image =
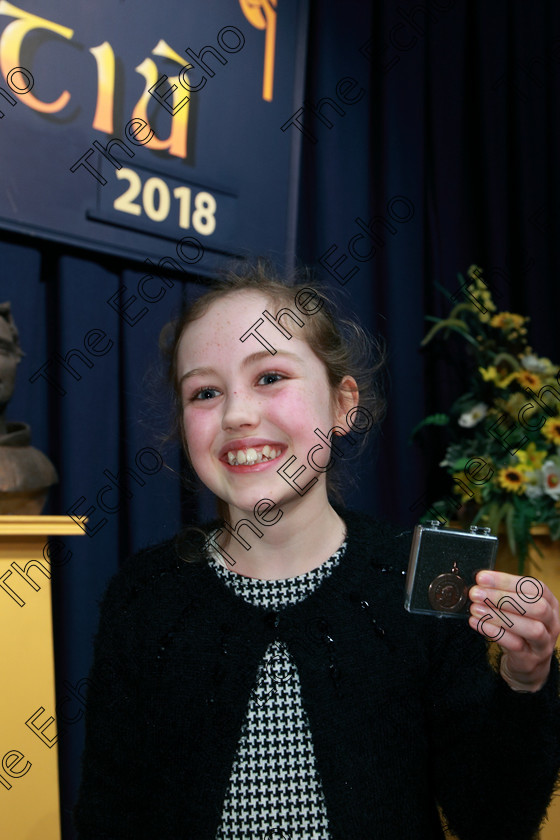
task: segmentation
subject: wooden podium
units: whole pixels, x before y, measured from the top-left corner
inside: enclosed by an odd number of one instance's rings
[[[12,840],[60,840],[57,738],[51,595],[51,569],[72,562],[72,555],[60,537],[85,533],[69,516],[40,516],[0,516],[0,636],[2,647],[2,712],[0,728],[0,836]]]

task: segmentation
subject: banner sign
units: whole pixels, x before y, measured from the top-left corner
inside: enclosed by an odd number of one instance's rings
[[[197,270],[208,271],[225,255],[264,254],[283,257],[287,249],[289,209],[296,197],[298,137],[287,138],[280,128],[303,95],[307,3],[303,0],[180,0],[160,0],[155,5],[111,0],[22,0],[17,4],[0,0],[0,150],[1,156],[0,227],[140,260],[169,255],[179,240],[195,264],[206,253]]]

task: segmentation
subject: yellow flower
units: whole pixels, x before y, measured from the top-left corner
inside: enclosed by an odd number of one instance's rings
[[[513,330],[521,330],[524,324],[527,319],[523,316],[505,311],[506,312],[501,312],[493,316],[490,321],[490,326],[502,329],[505,332]]]
[[[495,366],[491,366],[487,368],[479,367],[478,369],[482,376],[485,381],[494,381],[497,376],[497,370]]]
[[[496,407],[500,409],[501,413],[506,412],[517,421],[521,408],[527,404],[527,396],[521,392],[517,392],[510,395],[507,400],[496,398],[495,403]]]
[[[515,375],[521,386],[525,388],[530,388],[534,390],[541,387],[541,381],[540,377],[536,374],[525,370],[522,371],[518,371]]]
[[[458,472],[453,474],[454,483],[453,488],[453,492],[460,494],[460,500],[462,504],[465,504],[472,499],[477,505],[481,505],[483,500],[482,499],[481,490],[479,486],[471,484],[470,489],[473,495],[471,495],[463,491],[460,485],[456,483],[458,481],[465,485],[465,474],[462,472]]]
[[[506,313],[502,312],[492,317],[490,322],[491,326],[498,328],[503,328],[505,324],[505,317]]]
[[[482,269],[475,264],[472,264],[468,269],[466,273],[472,279],[477,280],[481,279]]]
[[[477,312],[480,321],[486,323],[490,320],[490,313],[496,311],[496,307],[492,299],[492,296],[490,291],[482,278],[482,269],[474,264],[469,267],[466,273],[472,282],[468,285],[474,286],[472,293],[478,303],[473,305]]]
[[[504,389],[508,387],[516,378],[516,372],[502,373],[498,369],[498,376],[496,379],[496,383],[497,387]]]
[[[516,456],[519,462],[518,466],[520,470],[526,470],[535,471],[540,469],[548,456],[548,452],[545,450],[537,450],[536,443],[532,442],[525,449],[516,451]]]
[[[487,368],[479,367],[478,369],[485,381],[494,381],[499,388],[506,388],[517,375],[515,371],[504,376],[498,371],[496,367],[491,365]]]
[[[560,445],[560,419],[549,418],[540,430],[542,435],[556,445]]]
[[[500,469],[497,478],[499,485],[507,491],[517,493],[522,493],[525,488],[525,478],[522,472],[515,467],[510,466]]]

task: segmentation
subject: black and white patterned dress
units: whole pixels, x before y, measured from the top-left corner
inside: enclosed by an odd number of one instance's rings
[[[254,688],[251,694],[232,770],[216,840],[331,840],[322,783],[317,771],[309,720],[302,703],[300,681],[296,665],[284,642],[276,641],[269,645],[260,664]],[[251,604],[271,610],[278,610],[303,600],[318,587],[340,562],[346,549],[345,540],[338,550],[322,565],[299,576],[280,580],[262,580],[241,576],[228,568],[218,552],[210,547],[209,564],[223,581],[235,594]]]

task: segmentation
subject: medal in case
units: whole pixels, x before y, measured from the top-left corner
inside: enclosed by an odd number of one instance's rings
[[[439,617],[461,617],[468,618],[470,602],[468,595],[469,588],[476,583],[475,576],[482,569],[494,569],[498,538],[490,534],[490,528],[471,526],[469,531],[441,528],[438,519],[425,525],[417,525],[414,531],[405,586],[405,607],[409,612],[435,615]]]

